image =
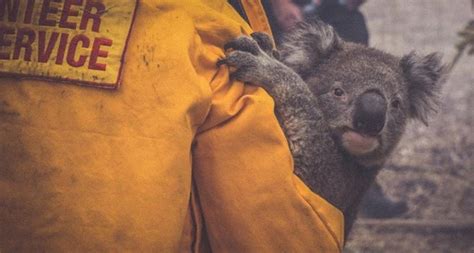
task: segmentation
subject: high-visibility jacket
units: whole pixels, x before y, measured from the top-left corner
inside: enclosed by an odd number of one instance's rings
[[[26,47],[20,49],[18,71],[35,73],[32,77],[12,73],[18,69],[6,69],[0,59],[0,188],[0,252],[308,252],[339,252],[343,243],[343,214],[307,187],[293,172],[293,162],[285,137],[274,115],[272,98],[261,88],[229,80],[229,68],[216,66],[216,61],[224,56],[223,44],[240,35],[252,33],[252,29],[225,0],[139,0],[124,53],[119,87],[112,89],[82,86],[73,78],[87,78],[90,70],[107,56],[97,48],[96,64],[81,77],[68,78],[90,56],[80,57],[79,48],[68,60],[70,72],[53,63],[40,75],[32,68],[24,70]],[[254,30],[269,30],[260,1],[241,1]],[[7,19],[10,6],[4,5],[0,27],[22,22]],[[65,26],[81,21],[74,11],[61,23]],[[62,13],[59,5],[59,12],[53,10],[43,18],[43,24]],[[93,47],[83,35],[75,47]],[[30,27],[37,30],[36,39],[44,39],[39,32],[41,27],[33,22]],[[102,23],[102,31],[118,29],[109,23]],[[54,70],[61,74],[62,80],[48,77]],[[3,33],[4,38],[14,38],[13,33]],[[10,62],[16,53],[12,49]]]

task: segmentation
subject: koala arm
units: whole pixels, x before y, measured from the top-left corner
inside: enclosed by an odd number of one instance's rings
[[[276,113],[284,130],[292,152],[295,164],[295,173],[313,190],[338,207],[337,196],[339,184],[335,179],[340,178],[341,171],[334,168],[342,168],[342,159],[337,154],[337,148],[332,138],[327,124],[320,109],[316,105],[316,99],[302,78],[290,68],[271,56],[267,46],[260,47],[261,38],[253,35],[254,39],[242,36],[228,43],[225,47],[234,49],[225,58],[219,61],[218,65],[225,64],[237,69],[230,77],[262,87],[274,98]]]

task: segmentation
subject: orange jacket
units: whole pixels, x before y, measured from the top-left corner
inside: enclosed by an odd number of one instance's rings
[[[225,0],[139,0],[127,45],[125,40],[126,20],[133,14],[132,7],[118,4],[105,8],[99,35],[93,31],[86,31],[85,36],[118,38],[112,45],[102,44],[102,49],[110,48],[109,59],[96,48],[99,56],[95,63],[111,61],[108,73],[119,73],[121,50],[111,51],[119,41],[126,46],[120,78],[107,76],[92,78],[92,86],[109,86],[117,79],[121,87],[112,90],[74,85],[94,75],[96,69],[87,68],[87,61],[92,61],[93,39],[87,44],[82,36],[67,63],[73,63],[63,68],[51,61],[45,70],[34,62],[39,45],[32,43],[33,59],[26,61],[27,48],[20,48],[17,59],[13,59],[15,45],[11,45],[9,59],[0,60],[0,175],[0,252],[211,252],[282,252],[339,252],[343,243],[343,218],[341,212],[310,190],[293,173],[293,162],[284,135],[273,113],[273,100],[262,89],[229,80],[229,71],[226,67],[216,68],[215,61],[224,56],[223,45],[240,34],[249,34],[253,31]],[[269,29],[259,1],[242,1],[252,26],[258,30]],[[77,24],[76,30],[62,27],[51,27],[46,30],[79,35],[81,11],[77,5],[62,24]],[[11,21],[4,17],[0,26],[29,27],[35,31],[37,40],[42,27],[37,24],[20,24],[24,18]],[[107,12],[123,11],[124,22],[109,22]],[[54,20],[54,9],[43,21]],[[112,0],[102,0],[104,5],[121,2]],[[63,7],[58,5],[57,19]],[[9,32],[4,38],[15,38]],[[54,48],[51,59],[57,54]]]

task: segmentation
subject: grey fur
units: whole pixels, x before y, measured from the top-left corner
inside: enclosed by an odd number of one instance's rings
[[[409,96],[413,98],[409,100],[414,102],[410,106],[410,113],[412,117],[420,120],[428,126],[428,116],[430,112],[436,112],[440,102],[438,94],[440,86],[433,86],[440,77],[440,76],[444,71],[440,64],[440,55],[435,53],[422,57],[415,55],[417,54],[413,52],[401,58],[400,65],[410,84],[409,92]]]
[[[345,217],[345,232],[347,237],[355,219],[359,203],[384,163],[399,141],[404,131],[408,119],[412,118],[426,121],[429,112],[433,111],[437,103],[442,67],[438,56],[433,54],[426,57],[419,57],[413,54],[400,58],[387,54],[375,49],[342,41],[330,26],[317,21],[311,24],[303,23],[287,36],[280,50],[281,62],[274,58],[270,51],[271,45],[262,45],[262,34],[251,36],[258,40],[243,36],[231,42],[227,48],[234,48],[218,65],[225,64],[237,68],[231,77],[263,87],[275,99],[276,113],[288,140],[295,162],[295,173],[315,192],[319,194],[343,212]],[[342,135],[348,129],[355,129],[352,124],[355,104],[360,95],[369,90],[375,90],[386,98],[389,108],[386,113],[385,127],[377,137],[378,147],[367,153],[354,155],[343,146]],[[337,88],[344,90],[344,96],[336,98],[333,92]]]
[[[295,31],[285,37],[280,50],[281,57],[285,64],[293,69],[300,74],[303,75],[311,71],[311,67],[318,62],[323,60],[335,50],[337,50],[341,48],[343,42],[337,35],[332,27],[330,26],[315,25],[303,22],[299,22],[295,28]],[[312,41],[312,43],[307,43],[308,41]],[[320,21],[314,21],[318,23]]]

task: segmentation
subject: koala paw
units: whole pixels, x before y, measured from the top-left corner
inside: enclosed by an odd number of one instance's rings
[[[226,65],[235,68],[235,72],[231,73],[231,78],[261,86],[270,85],[272,74],[280,63],[273,56],[273,44],[271,39],[268,35],[261,33],[254,33],[251,37],[245,36],[241,36],[231,41],[224,46],[225,51],[232,49],[232,51],[226,54],[226,58],[222,59],[217,62],[217,66]]]
[[[274,57],[275,59],[279,60],[280,56],[278,51],[274,49],[274,44],[273,40],[268,34],[261,32],[256,32],[251,34],[251,36],[257,43],[262,50],[269,55]]]

